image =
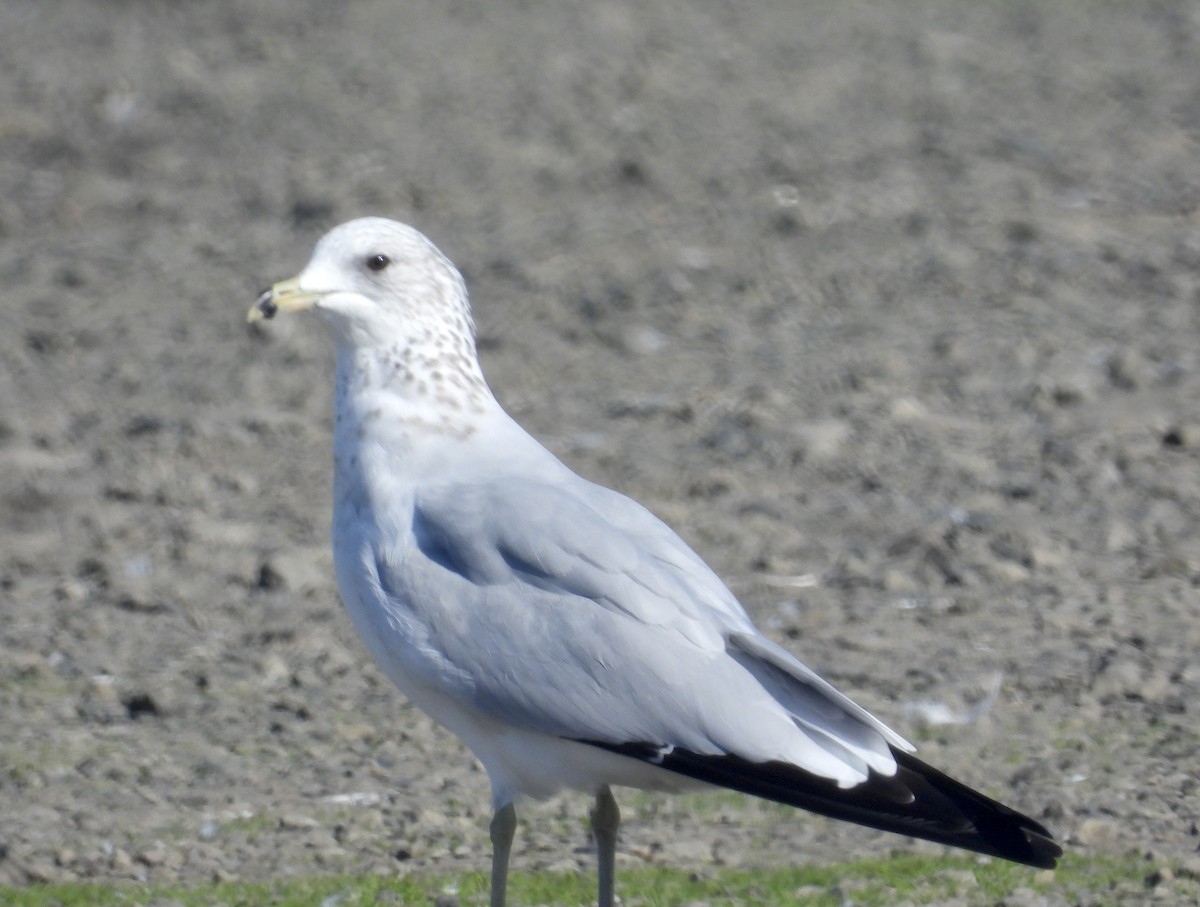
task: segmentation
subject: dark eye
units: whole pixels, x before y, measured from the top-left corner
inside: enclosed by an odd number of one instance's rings
[[[366,263],[367,268],[375,273],[383,270],[388,267],[391,262],[390,258],[383,254],[376,254],[367,258]]]

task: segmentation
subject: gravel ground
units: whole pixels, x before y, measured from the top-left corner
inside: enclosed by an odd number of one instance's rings
[[[511,412],[581,473],[631,494],[669,520],[727,579],[765,630],[921,744],[923,757],[1044,820],[1075,853],[1137,853],[1196,865],[1198,833],[1200,502],[1200,8],[1194,3],[688,3],[504,4],[219,0],[193,4],[4,0],[0,4],[0,364],[0,881],[252,879],[298,873],[480,870],[488,863],[486,779],[459,745],[404,703],[368,662],[336,600],[328,548],[331,351],[319,329],[298,319],[254,331],[242,317],[260,286],[298,271],[317,236],[339,221],[374,212],[415,223],[461,266],[473,291],[486,373]],[[763,866],[933,848],[731,797],[666,799],[624,792],[623,864]],[[583,801],[573,796],[525,809],[513,869],[591,867]]]

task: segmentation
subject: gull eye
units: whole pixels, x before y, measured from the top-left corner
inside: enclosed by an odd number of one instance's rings
[[[369,270],[375,272],[379,272],[388,267],[391,262],[390,258],[383,254],[376,254],[366,258],[366,265]]]

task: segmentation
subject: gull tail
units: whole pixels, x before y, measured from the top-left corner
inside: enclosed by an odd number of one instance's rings
[[[867,781],[848,789],[839,788],[835,783],[784,762],[753,763],[732,755],[705,755],[648,744],[611,744],[586,740],[590,744],[697,780],[881,830],[924,839],[1041,868],[1053,868],[1063,852],[1044,825],[968,787],[903,751],[891,749],[899,768],[894,776],[883,776],[872,771]]]

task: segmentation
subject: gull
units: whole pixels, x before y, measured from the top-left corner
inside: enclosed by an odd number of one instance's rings
[[[914,757],[912,745],[760,632],[723,582],[676,533],[636,501],[575,474],[515,422],[494,398],[480,369],[465,282],[450,261],[421,233],[395,221],[371,216],[340,225],[319,240],[303,272],[264,291],[247,315],[250,321],[309,311],[324,325],[336,345],[333,542],[337,588],[352,622],[381,669],[414,704],[463,740],[486,770],[493,794],[491,906],[504,907],[518,801],[575,789],[595,797],[590,819],[598,855],[598,906],[612,907],[619,813],[612,786],[671,791],[720,786],[863,825],[1040,867],[1053,867],[1062,851],[1040,823],[952,779]]]

